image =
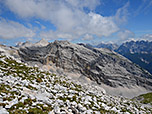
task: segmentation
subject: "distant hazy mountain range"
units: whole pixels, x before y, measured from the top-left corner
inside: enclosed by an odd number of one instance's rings
[[[94,47],[99,48],[106,48],[111,50],[115,50],[118,49],[119,46],[117,44],[111,43],[101,43],[96,46]]]
[[[101,48],[106,48],[112,50],[113,50],[124,56],[133,62],[137,64],[143,68],[147,70],[151,73],[152,73],[152,42],[142,40],[140,41],[132,41],[126,42],[119,46],[115,44],[106,44],[102,43],[94,47]]]

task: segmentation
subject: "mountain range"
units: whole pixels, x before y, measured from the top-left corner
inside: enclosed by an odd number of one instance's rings
[[[121,114],[126,113],[151,113],[151,108],[147,105],[141,103],[136,100],[131,100],[118,95],[118,97],[107,94],[101,87],[94,85],[86,83],[81,83],[80,81],[71,79],[71,76],[57,75],[49,71],[43,70],[39,67],[30,66],[13,57],[8,54],[10,53],[5,53],[2,46],[0,56],[0,114],[90,114],[119,113]]]
[[[147,100],[151,94],[151,93],[143,95],[136,97],[138,95],[152,91],[152,75],[147,71],[132,62],[123,56],[111,50],[103,48],[94,48],[89,45],[81,44],[74,44],[67,41],[55,41],[50,43],[43,39],[35,44],[29,42],[21,43],[16,46],[16,47],[0,45],[0,113],[30,113],[34,114],[41,113],[70,113],[77,114],[81,113],[83,114],[87,113],[89,114],[93,113],[97,114],[104,113],[151,113],[151,100]],[[124,97],[132,98],[135,97],[135,98],[131,100]]]
[[[112,50],[116,50],[120,47],[116,44],[114,43],[101,43],[95,46],[92,47],[101,48],[106,48]]]
[[[46,69],[54,73],[56,73],[60,75],[71,75],[72,78],[76,78],[81,81],[84,81],[88,83],[88,79],[92,82],[102,86],[108,93],[115,95],[120,95],[124,96],[131,97],[138,95],[142,93],[145,93],[152,90],[152,75],[148,72],[142,68],[133,63],[129,60],[117,53],[103,48],[94,48],[88,45],[80,44],[74,44],[67,41],[55,41],[51,43],[49,43],[43,39],[42,40],[34,44],[33,44],[29,42],[23,43],[15,47],[3,47],[7,52],[16,58],[20,59],[23,62],[34,66],[36,65],[44,69]]]
[[[152,42],[143,40],[137,41],[132,41],[134,40],[126,42],[119,46],[115,44],[108,43],[106,44],[102,43],[97,45],[98,46],[94,46],[94,47],[101,48],[106,48],[114,51],[124,56],[141,67],[145,69],[151,73],[152,73]]]

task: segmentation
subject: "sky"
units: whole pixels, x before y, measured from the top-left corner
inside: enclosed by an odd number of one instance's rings
[[[124,42],[132,39],[136,40],[143,39],[148,40],[152,40],[152,0],[0,0],[0,44],[11,45],[15,45],[19,42],[26,42],[24,41],[36,42],[43,38],[51,42],[55,40],[67,40],[74,43],[78,43],[82,42],[83,43],[98,44],[102,42],[109,43],[115,43],[120,44]]]

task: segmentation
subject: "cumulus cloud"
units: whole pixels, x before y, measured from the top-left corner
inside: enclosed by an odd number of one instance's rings
[[[103,36],[108,36],[113,33],[117,31],[118,31],[118,27],[117,26],[113,21],[112,17],[104,17],[98,14],[93,13],[89,13],[90,21],[89,19],[88,26],[88,31],[91,33],[96,35],[100,37]]]
[[[23,37],[28,37],[30,38],[34,36],[35,35],[34,31],[17,22],[6,20],[2,18],[0,20],[0,38],[5,39],[9,39]]]
[[[114,22],[113,17],[105,17],[101,15],[94,13],[93,12],[98,5],[100,4],[100,0],[5,0],[5,4],[9,9],[20,17],[25,18],[30,18],[34,17],[49,21],[55,25],[57,29],[56,31],[52,31],[52,30],[45,32],[40,33],[40,36],[45,38],[63,38],[67,37],[67,39],[71,39],[78,38],[87,34],[91,34],[100,37],[104,36],[108,36],[115,32],[119,29],[117,25]],[[86,13],[84,9],[87,8],[90,12],[91,13]]]
[[[106,36],[108,36],[115,32],[119,29],[115,23],[113,22],[111,17],[104,17],[100,15],[93,13],[88,13],[90,14],[86,15],[85,14],[86,18],[84,16],[84,21],[86,22],[78,23],[79,24],[75,26],[71,26],[76,28],[72,28],[68,26],[68,28],[62,26],[61,25],[61,29],[57,30],[59,31],[51,31],[53,30],[46,32],[44,32],[40,33],[40,36],[44,38],[48,38],[52,39],[57,38],[62,38],[71,40],[75,38],[78,38],[82,36],[88,36],[95,35],[99,37]],[[63,28],[62,27],[66,29],[62,30],[62,29]],[[77,23],[72,23],[75,24]]]

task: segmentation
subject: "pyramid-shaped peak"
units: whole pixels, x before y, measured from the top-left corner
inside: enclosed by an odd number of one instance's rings
[[[16,46],[17,47],[21,47],[23,44],[23,42],[18,42]]]
[[[48,41],[46,39],[42,38],[41,40],[36,43],[48,43]]]
[[[38,42],[47,42],[47,40],[43,38]]]
[[[42,39],[36,43],[35,42],[35,46],[46,46],[50,43],[45,39],[44,38]]]

